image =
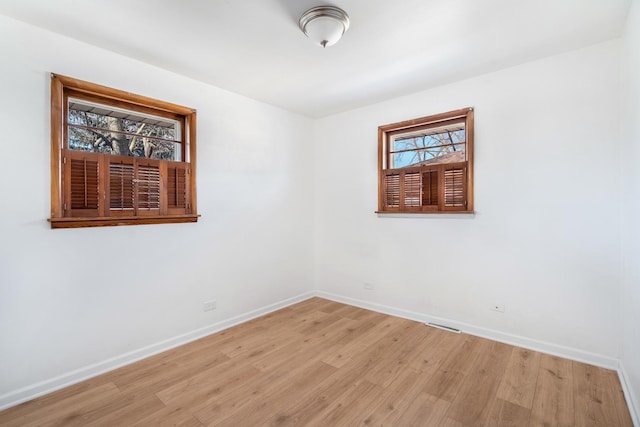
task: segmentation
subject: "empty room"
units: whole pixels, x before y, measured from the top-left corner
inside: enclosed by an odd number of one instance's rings
[[[0,426],[9,426],[485,426],[640,426],[640,223],[634,219],[640,211],[640,0],[382,0],[321,2],[309,0],[0,0],[0,96],[4,152],[0,176]]]

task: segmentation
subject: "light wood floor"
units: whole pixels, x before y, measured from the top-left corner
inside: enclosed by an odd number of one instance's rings
[[[421,324],[317,298],[312,299],[7,410],[0,412],[0,426],[83,425],[130,426],[134,425],[227,426],[451,426],[632,426],[628,410],[615,372],[467,335],[442,331]]]

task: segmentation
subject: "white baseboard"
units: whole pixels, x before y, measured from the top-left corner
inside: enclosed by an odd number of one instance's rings
[[[322,291],[316,291],[315,296],[394,316],[425,323],[434,323],[451,327],[468,334],[557,356],[617,371],[634,427],[640,427],[639,406],[628,383],[626,372],[618,359],[564,346],[541,341],[476,326],[462,322],[458,322],[453,320],[397,308],[339,295]]]
[[[621,363],[618,369],[618,374],[619,378],[625,398],[627,402],[632,420],[635,427],[640,427],[640,418],[638,410],[640,408],[632,390],[629,386],[628,376],[624,367]]]
[[[338,295],[322,291],[311,291],[216,323],[128,353],[16,390],[0,396],[0,411],[121,367],[204,337],[250,320],[308,299],[315,296],[415,321],[441,324],[455,328],[469,334],[594,365],[617,371],[634,425],[640,427],[636,402],[632,392],[628,385],[627,376],[624,368],[617,359],[567,347],[480,327],[447,319]]]
[[[460,330],[465,333],[476,336],[549,354],[614,370],[618,370],[619,364],[618,359],[555,344],[506,333],[444,318],[438,317],[423,313],[419,313],[370,302],[342,296],[322,291],[316,291],[316,295],[323,298],[407,319],[427,323],[434,323],[448,326]]]
[[[179,346],[272,312],[315,296],[315,292],[308,292],[302,294],[213,324],[151,345],[66,373],[62,375],[33,384],[0,396],[0,410],[8,408],[99,375]]]

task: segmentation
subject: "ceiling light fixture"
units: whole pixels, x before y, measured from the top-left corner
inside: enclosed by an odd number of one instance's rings
[[[308,10],[300,17],[299,22],[300,29],[315,43],[323,47],[331,46],[339,40],[349,27],[350,19],[347,13],[343,10],[337,7],[331,6],[319,6]]]

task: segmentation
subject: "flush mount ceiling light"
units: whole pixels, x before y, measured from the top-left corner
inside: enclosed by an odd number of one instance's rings
[[[308,10],[300,17],[299,24],[301,30],[315,43],[323,47],[331,46],[336,43],[349,28],[350,20],[348,14],[343,10],[337,7],[331,6],[319,6]]]

